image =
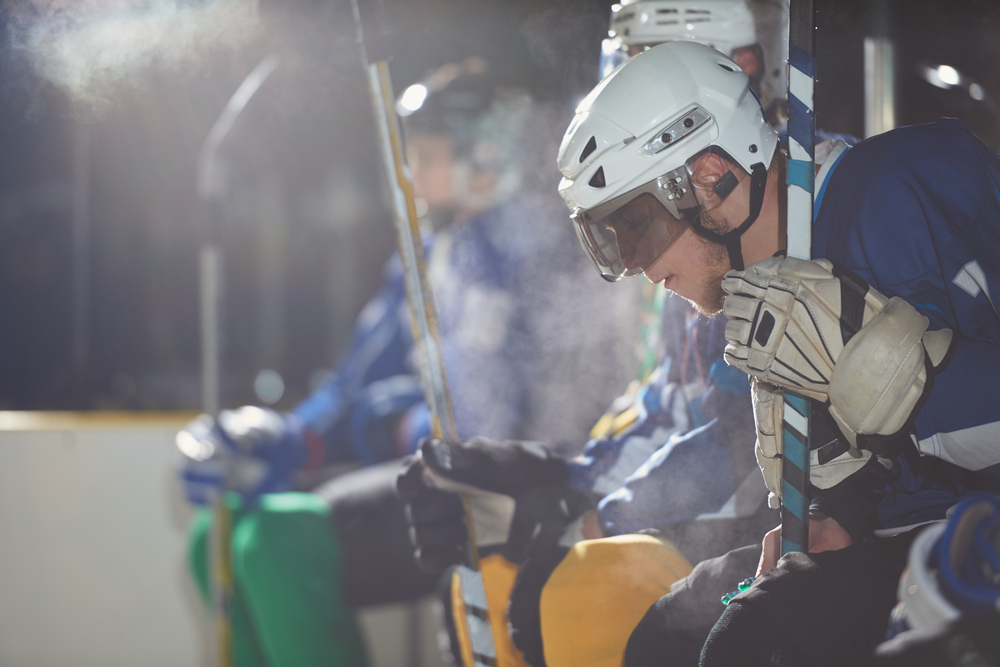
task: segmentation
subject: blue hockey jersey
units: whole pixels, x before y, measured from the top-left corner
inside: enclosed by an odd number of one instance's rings
[[[400,455],[391,453],[391,444],[386,442],[373,443],[351,430],[352,414],[366,411],[363,389],[394,378],[407,378],[412,382],[417,382],[409,359],[413,345],[403,278],[398,254],[387,262],[382,288],[364,307],[356,320],[351,342],[342,354],[335,369],[323,384],[292,411],[303,427],[302,437],[316,442],[310,444],[322,451],[314,465],[339,463],[353,461],[369,464]],[[418,384],[415,395],[408,408],[423,401]]]
[[[985,478],[1000,478],[1000,391],[994,378],[1000,369],[1000,320],[990,295],[1000,287],[1000,158],[956,119],[942,119],[930,124],[902,128],[870,139],[843,153],[826,175],[817,194],[812,256],[827,258],[855,272],[882,293],[906,299],[931,320],[931,329],[951,328],[957,337],[953,354],[946,367],[934,377],[930,394],[916,415],[912,436],[920,457],[898,457],[877,514],[882,527],[891,528],[943,517],[946,510],[972,491],[969,486],[992,487]],[[928,455],[954,465],[935,465]],[[978,472],[978,477],[964,475],[965,470]]]
[[[931,329],[951,328],[957,340],[952,358],[944,370],[935,376],[929,397],[915,418],[915,437],[920,451],[970,470],[1000,477],[1000,388],[995,379],[1000,369],[1000,319],[991,297],[1000,287],[1000,158],[957,120],[944,119],[925,125],[902,128],[867,140],[846,152],[821,187],[814,230],[813,256],[827,258],[850,269],[886,295],[903,297],[931,320]]]

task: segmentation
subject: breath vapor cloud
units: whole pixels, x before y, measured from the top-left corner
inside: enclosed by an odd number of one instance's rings
[[[195,66],[215,50],[238,46],[253,37],[259,28],[257,0],[15,0],[7,6],[8,47],[29,65],[36,74],[59,87],[75,102],[100,103],[118,86],[141,86],[144,75],[152,68],[173,69]]]

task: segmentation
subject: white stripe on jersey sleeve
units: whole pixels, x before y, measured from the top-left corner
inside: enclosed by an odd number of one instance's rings
[[[918,441],[917,446],[921,453],[937,457],[967,469],[977,471],[1000,463],[1000,422],[993,422],[951,432],[934,434],[930,437]]]

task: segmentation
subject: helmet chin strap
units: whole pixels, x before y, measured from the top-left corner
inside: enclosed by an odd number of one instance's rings
[[[694,231],[701,236],[726,247],[732,270],[745,270],[741,247],[741,237],[759,216],[762,206],[767,178],[767,170],[763,163],[757,163],[751,167],[750,196],[750,207],[749,216],[736,228],[724,234],[719,234],[704,227],[701,223],[700,214],[696,212],[688,219]]]

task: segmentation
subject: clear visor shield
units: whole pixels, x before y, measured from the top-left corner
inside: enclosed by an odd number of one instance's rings
[[[681,167],[592,209],[577,209],[571,215],[579,240],[592,261],[605,279],[615,281],[641,273],[647,269],[676,241],[689,225],[689,219],[717,208],[742,179],[734,174],[716,149],[710,148],[692,157]]]

